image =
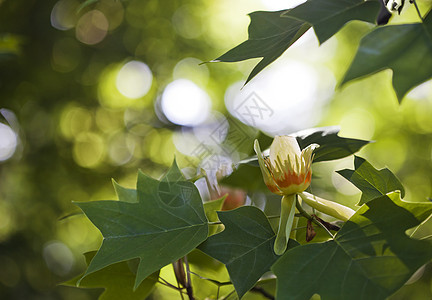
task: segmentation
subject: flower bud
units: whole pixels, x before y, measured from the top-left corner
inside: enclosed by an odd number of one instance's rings
[[[335,202],[324,199],[311,194],[306,192],[299,193],[299,195],[303,201],[309,205],[317,210],[333,217],[341,220],[346,221],[352,217],[356,212],[350,208]]]
[[[258,141],[255,139],[254,148],[257,154],[259,163],[265,183],[271,192],[281,195],[289,195],[302,192],[310,185],[312,172],[311,167],[313,150],[319,146],[315,144],[310,145],[301,151],[299,146],[295,137],[289,136],[276,136],[273,141],[270,147],[270,152],[269,156],[264,156],[260,149]]]

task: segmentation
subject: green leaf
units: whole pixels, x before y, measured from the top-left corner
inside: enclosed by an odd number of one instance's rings
[[[362,0],[310,0],[302,4],[283,14],[284,17],[290,17],[307,22],[313,26],[316,35],[320,43],[324,43],[328,39],[336,33],[348,22],[354,20],[359,20],[374,23],[378,15],[381,5],[378,0],[370,0],[366,1]]]
[[[263,58],[254,68],[248,77],[246,83],[248,82],[263,69],[275,60],[311,27],[305,22],[293,19],[280,17],[287,10],[273,12],[261,11],[257,11],[250,14],[251,22],[248,29],[249,36],[248,40],[235,47],[213,61],[231,62],[235,62],[253,58]]]
[[[314,162],[327,161],[343,158],[353,154],[360,150],[364,146],[371,142],[369,141],[341,137],[337,135],[341,129],[337,126],[331,126],[329,127],[314,128],[305,130],[292,134],[292,135],[296,137],[301,149],[305,148],[309,145],[315,143],[321,146],[314,151]]]
[[[140,258],[135,284],[135,288],[148,276],[162,267],[180,258],[188,253],[207,238],[208,230],[208,225],[199,192],[193,183],[181,180],[171,181],[179,178],[179,170],[175,163],[161,181],[151,178],[139,171],[137,186],[137,196],[138,202],[134,203],[119,201],[97,201],[76,203],[93,223],[101,232],[104,238],[101,247],[90,264],[83,278],[88,275],[114,263],[135,258]]]
[[[411,239],[404,233],[407,229],[416,227],[432,214],[432,203],[411,203],[400,200],[400,193],[394,192],[365,203],[337,234],[335,239],[322,243],[309,244],[297,247],[288,251],[276,262],[272,268],[277,277],[277,299],[308,299],[317,292],[323,300],[330,299],[334,300],[345,299],[384,299],[401,287],[420,266],[432,259],[432,244],[428,241]]]
[[[131,189],[125,188],[120,185],[113,179],[112,178],[112,182],[117,195],[119,200],[124,202],[135,203],[138,201],[137,191],[135,189]]]
[[[337,172],[352,183],[359,189],[362,191],[362,195],[358,205],[361,205],[390,192],[399,190],[404,198],[405,191],[403,186],[396,176],[388,169],[386,168],[379,170],[375,169],[372,165],[363,158],[355,156],[354,164],[355,170],[344,169]]]
[[[388,68],[392,69],[393,73],[393,86],[400,103],[409,90],[432,77],[432,13],[429,12],[425,18],[423,23],[418,23],[388,26],[378,28],[367,35],[361,40],[359,48],[356,55],[343,80],[342,84],[354,79],[375,73]]]
[[[251,165],[247,164],[242,164],[234,171],[228,176],[222,179],[221,182],[223,184],[232,187],[242,188],[249,191],[267,191],[268,189],[264,183],[261,171],[258,165],[256,166]],[[257,161],[257,158],[254,159]]]
[[[184,177],[179,168],[177,164],[175,158],[174,161],[172,165],[165,175],[162,179],[162,180],[167,181],[175,182],[181,180],[186,181],[185,177]]]
[[[81,281],[79,287],[82,288],[103,288],[106,290],[97,298],[100,300],[113,300],[122,299],[135,300],[144,299],[151,293],[158,278],[159,271],[151,275],[143,281],[135,291],[134,290],[135,274],[127,262],[121,262],[109,266],[92,274],[89,275]],[[81,276],[80,276],[61,284],[63,285],[76,286]],[[87,264],[89,264],[91,260],[95,255],[97,251],[93,251],[84,254],[86,259]]]
[[[275,235],[266,216],[262,211],[255,207],[249,206],[245,206],[234,210],[223,212],[218,212],[219,218],[225,226],[225,230],[221,233],[214,235],[198,247],[203,252],[225,264],[227,268],[232,282],[240,298],[255,285],[255,284],[264,273],[270,270],[270,266],[279,258],[274,254],[273,245],[275,239]],[[292,247],[298,245],[295,241],[289,240],[289,246]]]
[[[224,196],[218,199],[210,201],[204,203],[204,209],[207,219],[211,222],[215,222],[219,221],[217,211],[220,211],[227,196],[228,195],[224,195]],[[213,226],[209,227],[209,236],[213,235],[218,230],[218,226]]]

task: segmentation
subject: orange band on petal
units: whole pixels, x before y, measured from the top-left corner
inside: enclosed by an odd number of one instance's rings
[[[281,194],[281,192],[276,186],[268,184],[266,184],[266,185],[271,192],[277,194]]]

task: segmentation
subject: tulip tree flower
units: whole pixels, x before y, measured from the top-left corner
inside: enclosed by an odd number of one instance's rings
[[[311,166],[313,158],[313,151],[319,146],[315,144],[310,145],[301,151],[299,146],[295,137],[289,136],[276,136],[271,144],[269,156],[265,156],[261,151],[258,140],[255,140],[254,149],[258,157],[259,165],[263,175],[264,182],[271,192],[282,196],[281,205],[281,213],[278,231],[274,246],[274,250],[277,255],[281,255],[285,252],[295,217],[295,210],[297,199],[297,193],[310,206],[320,211],[329,215],[345,221],[354,214],[353,210],[340,204],[317,197],[304,191],[309,187],[311,180],[312,173]]]

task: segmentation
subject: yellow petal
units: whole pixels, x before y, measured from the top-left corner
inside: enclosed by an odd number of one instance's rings
[[[264,160],[264,157],[261,151],[258,140],[254,140],[254,149],[257,155],[260,168],[263,176],[264,182],[271,192],[281,195],[282,194],[281,192],[274,181],[269,170],[268,169]]]
[[[283,162],[288,159],[289,165],[288,167],[292,170],[295,170],[296,160],[296,156],[301,157],[301,151],[299,146],[295,137],[289,136],[276,136],[273,141],[270,147],[270,157],[269,155],[270,162],[273,168],[277,168],[278,160]]]
[[[319,145],[317,144],[311,144],[306,147],[306,148],[302,150],[301,154],[304,160],[306,166],[310,166],[312,159],[313,151],[319,147]]]

